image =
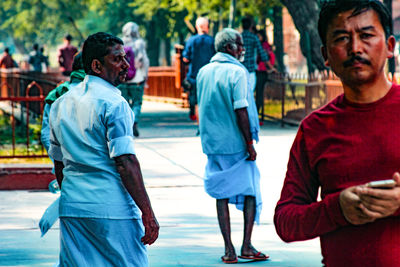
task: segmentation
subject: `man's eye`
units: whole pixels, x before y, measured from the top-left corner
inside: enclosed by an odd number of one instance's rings
[[[348,40],[348,37],[346,36],[340,36],[334,39],[335,42],[340,42]]]
[[[361,35],[361,39],[362,37],[363,39],[372,37],[374,35],[367,33],[362,33]]]

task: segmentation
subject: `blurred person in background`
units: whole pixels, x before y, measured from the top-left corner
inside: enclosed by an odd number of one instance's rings
[[[136,23],[132,22],[128,22],[123,26],[122,31],[122,38],[125,47],[129,47],[133,50],[134,58],[134,64],[135,72],[134,77],[130,79],[118,86],[118,87],[125,96],[129,91],[130,106],[133,111],[135,115],[135,119],[133,131],[135,137],[139,136],[138,124],[140,119],[141,110],[143,99],[144,89],[148,76],[149,61],[146,50],[146,44],[144,39],[140,35],[139,31],[139,27]]]
[[[184,62],[189,64],[189,69],[185,81],[184,81],[186,89],[189,93],[189,107],[190,109],[189,116],[191,120],[197,120],[197,102],[196,83],[196,79],[198,72],[200,68],[207,64],[215,53],[214,42],[214,38],[208,35],[209,29],[209,22],[207,18],[203,17],[199,17],[196,21],[196,26],[197,34],[189,38],[186,43],[185,48],[182,54]]]
[[[256,82],[256,101],[257,111],[260,113],[262,106],[264,102],[264,91],[265,85],[268,79],[268,69],[265,64],[261,59],[260,55],[257,55],[257,59]],[[264,52],[268,55],[270,64],[274,67],[275,61],[275,55],[273,51],[272,47],[269,43],[266,33],[264,29],[256,31],[256,33],[261,43]]]
[[[3,54],[0,60],[0,68],[6,69],[11,68],[17,68],[18,66],[14,60],[13,60],[12,56],[9,51],[9,49],[7,46],[4,50]]]
[[[38,43],[34,43],[32,48],[34,49],[29,53],[29,58],[28,62],[30,65],[30,69],[37,72],[42,72],[43,70],[43,63],[46,64],[46,60],[44,56],[42,54],[39,48],[39,44]]]
[[[66,34],[64,38],[64,44],[58,48],[58,52],[57,56],[60,69],[63,75],[68,76],[71,74],[74,55],[78,52],[78,50],[75,46],[71,45],[72,37],[70,34]]]

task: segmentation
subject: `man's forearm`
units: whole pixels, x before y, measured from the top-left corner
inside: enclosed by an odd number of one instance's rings
[[[302,201],[308,198],[308,196],[301,197],[302,191],[296,189],[286,181],[285,183],[281,198],[279,201],[275,210],[274,219],[274,223],[277,233],[282,240],[286,242],[299,241],[311,239],[325,234],[335,230],[343,226],[349,225],[341,213],[339,202],[339,192],[328,195],[325,199],[320,201],[311,203]],[[294,196],[290,196],[292,192],[294,192]]]
[[[249,118],[246,106],[245,108],[236,109],[235,111],[236,113],[238,124],[240,131],[241,131],[246,142],[247,143],[251,143],[252,139],[252,135],[251,135]]]
[[[115,157],[115,161],[117,166],[117,171],[120,173],[122,181],[125,187],[143,214],[153,214],[150,201],[145,188],[140,168],[140,165],[135,155],[123,155],[116,158]]]

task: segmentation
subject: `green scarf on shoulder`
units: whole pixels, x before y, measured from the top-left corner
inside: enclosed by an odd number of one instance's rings
[[[45,99],[45,103],[49,104],[50,105],[55,101],[61,96],[67,92],[69,91],[70,84],[75,83],[77,83],[82,82],[86,74],[83,69],[79,70],[73,71],[70,75],[70,81],[67,81],[61,84],[51,91],[49,93]]]

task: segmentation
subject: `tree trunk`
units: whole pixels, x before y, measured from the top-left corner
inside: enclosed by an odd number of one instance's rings
[[[326,69],[323,58],[320,52],[321,42],[319,37],[317,28],[319,13],[319,9],[318,0],[280,0],[285,5],[293,19],[295,25],[297,29],[301,35],[301,49],[304,56],[310,55],[311,59],[309,59],[312,63],[318,70],[322,70]],[[307,51],[305,45],[309,42],[310,46],[310,51]],[[304,40],[308,34],[310,40]]]
[[[230,28],[234,28],[235,15],[236,11],[236,0],[231,0],[230,4],[229,21],[229,26]]]
[[[282,12],[282,8],[283,7],[277,6],[273,8],[273,13],[274,35],[274,44],[275,48],[276,62],[279,72],[280,72],[284,73],[285,69],[283,58],[284,50],[283,29]]]
[[[172,49],[171,43],[171,39],[169,38],[167,38],[165,44],[165,48],[166,60],[167,66],[171,66],[171,47]]]
[[[146,37],[147,41],[147,52],[150,62],[150,66],[158,66],[159,64],[158,60],[159,58],[160,39],[154,34],[154,30],[157,26],[155,20],[151,20],[148,24]]]

